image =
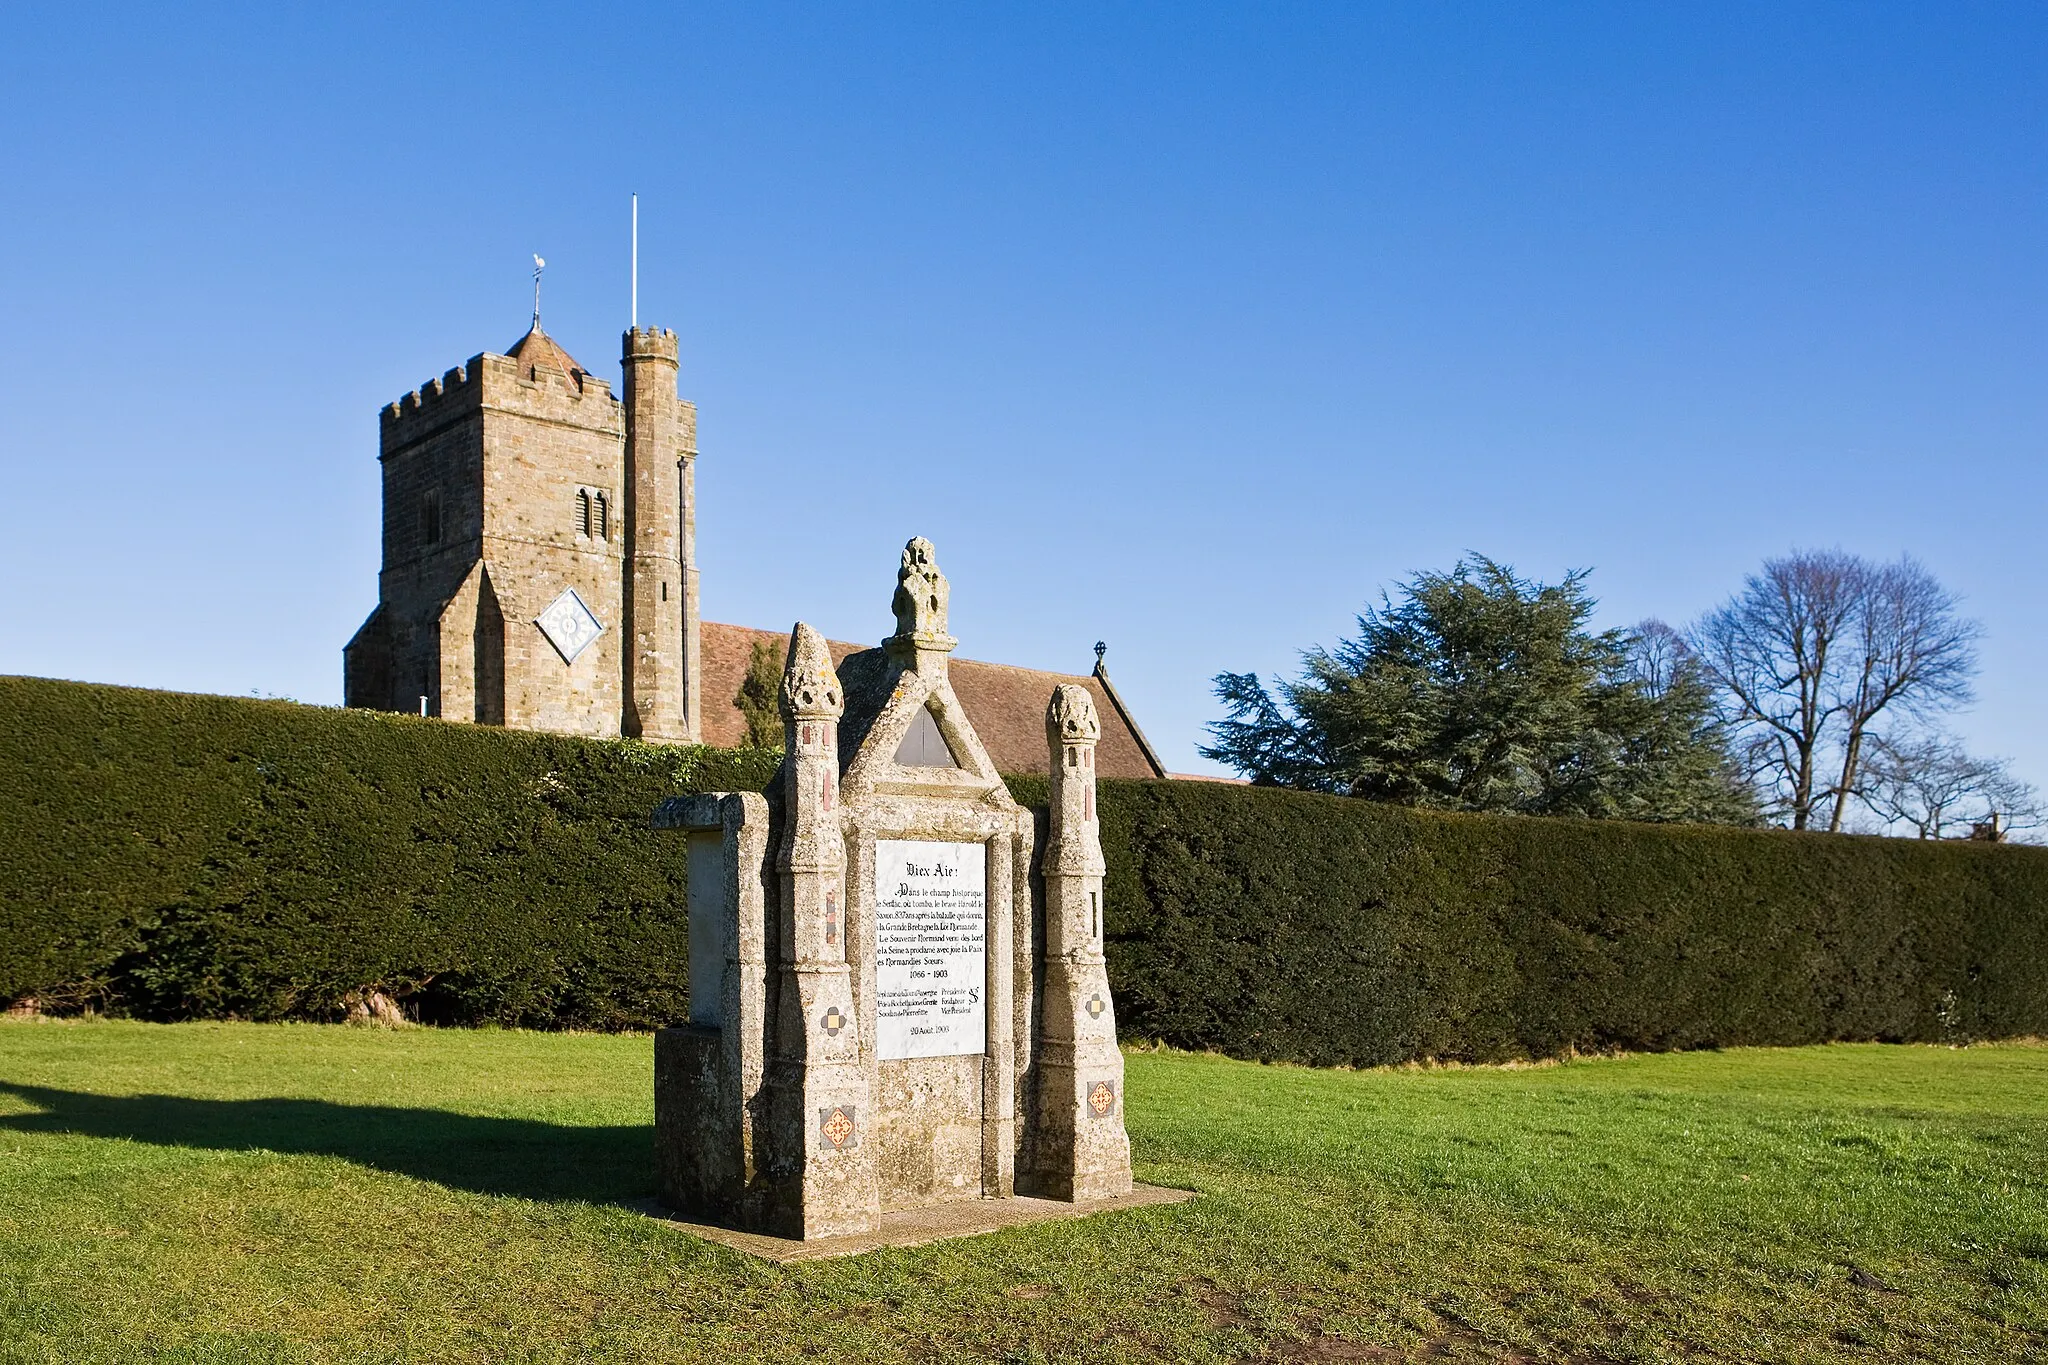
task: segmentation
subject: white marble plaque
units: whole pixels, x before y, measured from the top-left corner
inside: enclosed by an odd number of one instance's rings
[[[981,1053],[986,1048],[986,849],[984,844],[912,840],[876,840],[874,893],[877,965],[877,1053],[882,1060]]]

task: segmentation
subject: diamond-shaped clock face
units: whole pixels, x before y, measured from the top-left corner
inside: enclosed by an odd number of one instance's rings
[[[536,623],[565,660],[572,663],[605,629],[572,587],[563,591],[536,619]]]

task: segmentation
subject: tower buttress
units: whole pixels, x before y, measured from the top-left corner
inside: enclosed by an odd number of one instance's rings
[[[621,600],[625,619],[624,663],[627,672],[622,730],[627,735],[658,742],[688,742],[697,738],[693,689],[687,686],[694,658],[688,637],[695,627],[695,574],[686,570],[694,443],[694,410],[687,413],[677,394],[678,342],[672,330],[632,328],[623,337],[626,550]]]

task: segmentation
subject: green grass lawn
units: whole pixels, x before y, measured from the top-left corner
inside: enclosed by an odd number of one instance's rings
[[[1189,1361],[1377,1359],[2048,1361],[2048,1046],[1837,1047],[1633,1057],[1520,1070],[1316,1072],[1181,1055],[1130,1056],[1129,1119],[1140,1178],[1202,1190],[1198,1201],[785,1269],[697,1240],[619,1205],[651,1194],[651,1042],[645,1037],[216,1024],[26,1023],[0,1023],[0,1361]]]

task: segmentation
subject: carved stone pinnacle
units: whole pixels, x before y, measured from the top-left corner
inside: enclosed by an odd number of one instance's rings
[[[1048,736],[1051,743],[1096,742],[1100,739],[1101,729],[1092,695],[1087,688],[1077,684],[1061,684],[1055,688],[1050,700],[1046,718]]]
[[[934,545],[921,535],[910,540],[903,551],[893,603],[897,636],[929,639],[946,638],[950,589],[947,581],[936,565]]]
[[[806,623],[799,622],[793,627],[789,657],[782,684],[780,699],[784,718],[796,720],[823,720],[840,718],[844,708],[843,692],[824,638]]]

